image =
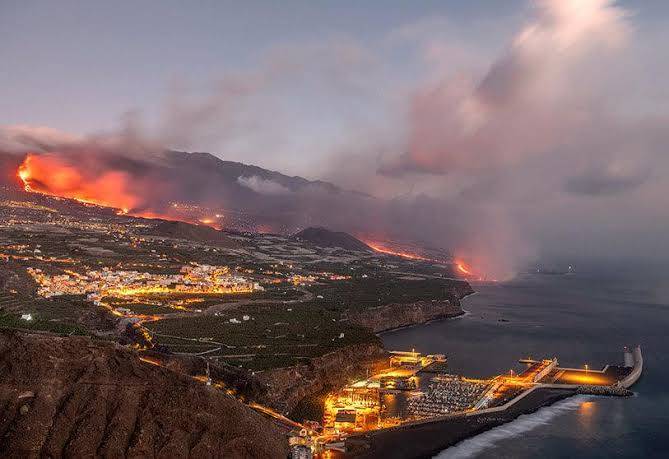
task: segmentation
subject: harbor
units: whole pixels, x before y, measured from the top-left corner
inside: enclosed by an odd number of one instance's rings
[[[518,361],[527,367],[517,375],[513,371],[486,379],[478,379],[450,374],[446,371],[447,359],[442,355],[423,356],[415,352],[391,352],[387,369],[351,384],[326,397],[323,424],[312,423],[295,433],[290,439],[293,457],[419,457],[432,455],[464,439],[576,394],[623,396],[631,395],[630,387],[639,379],[643,370],[641,347],[632,348],[624,348],[622,365],[608,365],[601,369],[560,367],[557,358],[537,360],[525,358]],[[432,372],[436,362],[440,372]]]

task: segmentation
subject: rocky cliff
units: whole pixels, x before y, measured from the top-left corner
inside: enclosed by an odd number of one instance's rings
[[[368,368],[387,356],[380,342],[372,342],[345,347],[311,360],[309,364],[264,371],[257,376],[268,388],[268,398],[265,403],[286,414],[290,413],[302,400],[320,393],[325,389],[333,387],[341,387],[354,375],[363,373]]]
[[[135,352],[107,343],[96,342],[84,337],[63,337],[47,334],[28,334],[16,331],[0,330],[0,455],[4,457],[216,457],[286,457],[287,447],[284,433],[271,421],[229,396],[170,370],[140,361]]]
[[[390,304],[368,309],[358,312],[349,313],[348,317],[351,323],[368,328],[377,333],[412,325],[421,324],[433,320],[454,317],[463,314],[463,311],[458,300],[432,301],[422,301],[406,304]]]
[[[291,413],[300,402],[315,398],[325,390],[343,386],[352,376],[363,374],[367,369],[383,360],[387,355],[380,340],[374,342],[349,346],[311,360],[310,364],[264,371],[257,376],[267,388],[267,397],[264,402],[285,414]],[[464,313],[459,304],[462,298],[474,292],[470,285],[463,281],[455,281],[447,292],[448,299],[440,301],[419,301],[412,303],[390,304],[354,312],[348,312],[347,317],[351,323],[368,328],[376,333],[402,327],[424,323],[433,320],[457,316]]]
[[[455,282],[448,292],[448,299],[434,301],[419,301],[412,303],[396,303],[384,305],[359,311],[350,311],[347,316],[351,323],[368,328],[377,333],[407,326],[420,324],[433,320],[453,317],[464,314],[460,304],[460,299],[475,292],[467,282]]]

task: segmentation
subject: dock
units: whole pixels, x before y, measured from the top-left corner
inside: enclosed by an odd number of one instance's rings
[[[388,425],[375,429],[356,431],[337,437],[339,449],[330,451],[325,444],[322,451],[328,450],[328,457],[371,458],[375,457],[398,458],[424,457],[431,456],[458,442],[499,425],[509,422],[521,415],[529,413],[568,397],[583,393],[599,395],[622,396],[631,394],[630,388],[639,380],[643,371],[643,358],[640,346],[624,349],[624,363],[620,365],[608,365],[598,371],[587,368],[564,368],[559,366],[557,358],[538,360],[528,358],[519,360],[528,365],[527,369],[518,375],[500,375],[488,380],[469,380],[473,382],[487,384],[487,390],[482,391],[477,403],[467,408],[431,417],[405,420],[393,425]],[[453,378],[453,384],[460,384],[468,379],[448,374],[439,384],[448,384],[448,378]]]

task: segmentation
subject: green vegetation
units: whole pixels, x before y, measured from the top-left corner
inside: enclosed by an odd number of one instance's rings
[[[60,322],[52,320],[49,320],[38,317],[34,318],[30,321],[22,319],[19,315],[13,314],[0,314],[0,328],[13,328],[34,330],[41,331],[46,331],[64,335],[88,335],[89,333],[84,327],[74,324]]]
[[[369,253],[324,249],[281,236],[255,235],[243,238],[233,237],[233,250],[214,244],[209,246],[198,238],[187,240],[151,235],[157,222],[115,215],[114,211],[49,199],[35,195],[35,199],[57,209],[56,213],[35,209],[0,209],[0,216],[6,219],[19,217],[29,223],[2,227],[0,238],[4,259],[0,261],[0,325],[54,331],[58,333],[86,333],[113,336],[125,343],[130,339],[121,325],[134,315],[167,315],[172,318],[142,324],[153,333],[158,348],[180,353],[199,354],[221,361],[254,369],[261,369],[295,365],[347,345],[379,340],[372,333],[342,320],[348,310],[361,310],[391,303],[406,303],[451,299],[456,288],[462,290],[461,282],[437,277],[448,274],[443,266]],[[105,269],[167,274],[178,274],[184,266],[193,263],[227,266],[232,272],[264,284],[266,291],[235,294],[181,294],[102,298],[114,308],[125,308],[132,312],[123,317],[111,314],[105,307],[96,306],[83,295],[42,298],[37,295],[37,286],[25,268],[38,268],[49,274],[70,274]],[[290,282],[296,276],[314,276],[318,282],[297,287]],[[353,277],[348,280],[329,280],[328,273]],[[20,320],[20,315],[32,313],[33,321]]]
[[[208,351],[207,356],[255,369],[292,365],[309,358],[322,355],[340,347],[352,344],[375,341],[377,337],[365,329],[352,326],[323,308],[307,304],[293,305],[256,305],[248,306],[216,316],[203,316],[164,320],[144,324],[155,336],[156,343],[166,346],[175,352],[198,353]]]
[[[158,304],[140,303],[132,303],[115,298],[110,298],[106,297],[102,300],[116,308],[125,308],[131,311],[135,314],[150,315],[174,313],[179,311],[172,308]]]
[[[48,331],[65,334],[91,334],[89,330],[104,330],[113,327],[113,321],[107,312],[85,300],[85,296],[64,296],[47,299],[29,297],[25,295],[0,292],[0,312],[3,316],[2,326],[13,328],[21,328]],[[33,321],[20,320],[22,314],[32,314]]]
[[[410,303],[418,301],[444,300],[452,298],[451,290],[458,281],[443,279],[406,280],[388,276],[366,277],[357,277],[347,281],[333,281],[323,285],[318,285],[311,288],[314,293],[324,297],[319,302],[332,310],[353,309],[361,309],[394,303]]]

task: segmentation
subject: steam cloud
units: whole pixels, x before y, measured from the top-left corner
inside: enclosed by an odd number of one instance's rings
[[[238,177],[237,182],[241,185],[250,189],[260,194],[271,195],[279,195],[291,193],[290,189],[275,181],[264,179],[261,177],[254,175],[255,176],[246,177],[242,176]]]

